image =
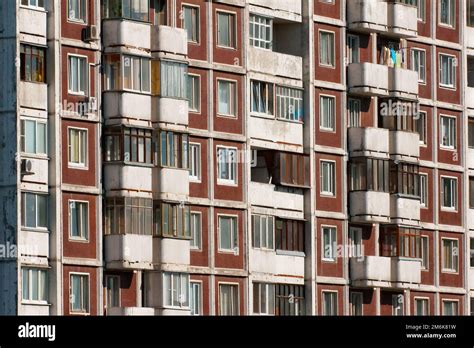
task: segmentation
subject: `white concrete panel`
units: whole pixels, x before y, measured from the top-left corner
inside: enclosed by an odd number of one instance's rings
[[[31,172],[34,174],[26,175],[22,176],[22,181],[27,182],[33,182],[37,183],[48,184],[48,174],[49,162],[47,158],[42,159],[38,158],[30,158],[22,156],[22,160],[31,161],[32,165],[30,166],[32,167]]]
[[[383,222],[388,222],[390,215],[390,193],[371,191],[354,191],[349,194],[350,213],[352,221]]]
[[[389,78],[389,82],[390,96],[414,100],[412,101],[416,101],[418,94],[418,72],[407,69],[399,68],[388,68]]]
[[[249,132],[251,138],[269,141],[279,143],[300,145],[301,147],[303,144],[303,123],[285,121],[260,117],[251,116],[250,119]]]
[[[125,117],[149,121],[151,120],[151,101],[152,97],[150,95],[128,92],[107,92],[103,94],[104,112],[104,119],[110,118]]]
[[[468,217],[468,229],[473,230],[474,230],[474,209],[468,209],[467,213]]]
[[[153,169],[153,191],[165,194],[170,194],[184,196],[189,196],[189,170],[176,168],[159,167]]]
[[[419,284],[421,281],[421,261],[413,259],[405,259],[393,257],[391,260],[391,281],[399,283],[406,283]]]
[[[472,290],[474,290],[474,269],[470,268],[469,271],[469,288]]]
[[[302,13],[302,5],[301,0],[290,0],[292,1],[284,0],[249,0],[249,4],[267,8],[274,10],[292,13],[294,14],[301,15]]]
[[[415,132],[397,131],[390,131],[389,142],[390,154],[405,157],[409,157],[417,159],[419,156],[419,134]]]
[[[39,316],[46,316],[50,315],[50,306],[47,304],[29,304],[23,303],[19,305],[18,311],[18,315],[34,316],[38,315]]]
[[[380,0],[351,0],[347,2],[347,17],[349,28],[365,31],[375,31],[382,32],[387,31],[388,22],[387,11],[387,2]]]
[[[390,206],[391,218],[393,222],[401,222],[411,224],[416,224],[420,219],[420,203],[419,199],[400,196],[397,194],[391,194],[391,202]]]
[[[367,63],[353,63],[348,65],[348,87],[351,93],[355,93],[370,96],[388,96],[389,85],[388,76],[388,66],[379,64]]]
[[[183,125],[187,126],[189,122],[188,113],[188,101],[181,99],[169,98],[155,97],[154,100],[152,113],[154,122],[161,122],[165,123]]]
[[[387,129],[379,128],[367,127],[362,128],[348,128],[349,151],[352,153],[356,153],[363,156],[367,156],[373,154],[388,154],[389,150],[389,138],[388,136],[389,132]]]
[[[19,234],[19,240],[18,251],[19,255],[40,256],[49,257],[49,238],[50,234],[46,231],[41,231],[21,230]]]
[[[387,282],[391,281],[391,258],[387,257],[371,256],[367,256],[359,258],[350,258],[350,274],[351,280],[356,281],[380,281]]]
[[[303,211],[304,207],[304,195],[293,193],[281,192],[275,190],[275,185],[256,182],[250,182],[249,195],[249,200],[252,205],[272,208],[297,211]]]
[[[20,33],[29,34],[46,38],[47,32],[47,12],[42,10],[38,10],[27,8],[20,7],[19,10],[18,22],[19,28]],[[46,41],[43,43],[46,44]]]
[[[393,3],[388,3],[388,22],[389,32],[400,37],[413,37],[417,36],[417,28],[418,24],[417,13],[417,7],[415,6],[403,4],[404,3],[395,2]]]
[[[48,101],[47,96],[47,84],[43,83],[28,82],[24,81],[20,81],[19,86],[19,98],[20,106],[23,107],[43,110],[47,110],[47,105]]]
[[[168,26],[152,26],[152,38],[151,47],[152,51],[159,51],[181,55],[187,56],[188,50],[187,34],[185,30],[180,28],[175,28]]]
[[[107,235],[104,237],[105,241],[105,260],[111,268],[120,268],[141,269],[145,268],[147,269],[151,268],[152,258],[152,235],[145,235],[127,234],[125,235]]]
[[[148,23],[134,21],[123,19],[109,19],[103,21],[102,27],[103,39],[102,43],[104,47],[124,46],[147,50],[150,50],[151,46],[151,25]]]
[[[465,36],[466,46],[469,48],[474,49],[474,29],[473,27],[465,26],[465,31],[466,29]]]
[[[104,166],[104,188],[107,190],[126,190],[143,191],[152,192],[152,179],[153,168],[149,167],[141,166],[126,165],[121,163],[113,164],[115,163],[106,163]]]
[[[280,254],[283,252],[278,252],[271,250],[261,250],[251,248],[249,254],[250,259],[249,266],[250,272],[255,272],[278,276],[304,277],[305,261],[305,257],[301,255],[292,255]]]
[[[466,106],[469,108],[474,109],[474,87],[466,87],[466,97],[465,102],[466,100]],[[474,30],[472,34],[473,36],[473,42],[474,40]]]
[[[474,169],[474,149],[467,148],[467,165],[469,169]]]
[[[190,241],[185,239],[165,238],[153,238],[153,263],[163,263],[183,265],[190,265]]]
[[[248,51],[249,57],[249,70],[276,76],[286,77],[298,80],[302,80],[302,68],[303,62],[302,57],[279,53],[268,50],[250,46]]]
[[[107,316],[151,316],[155,315],[155,310],[154,308],[146,307],[113,307],[107,309]]]

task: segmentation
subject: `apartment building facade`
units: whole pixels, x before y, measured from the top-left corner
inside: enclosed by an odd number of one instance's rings
[[[6,314],[93,315],[470,315],[474,309],[474,13],[473,0],[212,0],[11,0],[0,3],[1,77],[1,209],[0,312]]]

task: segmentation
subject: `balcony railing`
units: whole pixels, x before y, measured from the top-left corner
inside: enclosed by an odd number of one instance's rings
[[[302,70],[303,62],[302,57],[286,54],[276,52],[251,46],[248,51],[249,55],[249,68],[251,71],[295,79],[298,80],[302,80]]]
[[[152,235],[123,234],[121,235],[105,235],[105,260],[109,269],[152,269]]]
[[[249,193],[250,204],[258,206],[297,211],[303,211],[304,207],[304,195],[295,193],[283,192],[275,190],[275,185],[257,182],[250,182]]]
[[[363,128],[349,128],[348,132],[349,150],[350,154],[355,157],[362,156],[368,157],[369,156],[373,156],[377,157],[381,155],[388,155],[389,151],[389,130],[382,128],[365,127]]]
[[[350,214],[352,222],[363,222],[382,223],[390,221],[390,194],[386,192],[368,191],[354,191],[349,193]]]

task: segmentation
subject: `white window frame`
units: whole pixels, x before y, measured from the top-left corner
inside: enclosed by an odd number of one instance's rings
[[[329,225],[321,225],[321,259],[326,262],[337,262],[337,226]],[[326,256],[326,248],[324,235],[326,231],[329,231],[330,235],[330,246],[331,254],[330,256]]]
[[[325,196],[336,197],[336,162],[332,160],[320,159],[320,195]],[[327,179],[329,190],[323,190],[324,183]],[[328,169],[327,173],[324,169],[326,165]],[[325,178],[325,174],[329,174],[329,178]]]
[[[22,135],[20,131],[21,144],[20,149],[21,149],[21,153],[43,157],[48,155],[48,126],[46,120],[35,119],[31,118],[21,118],[21,131],[25,133]],[[35,125],[35,139],[34,137],[35,143],[35,152],[27,152],[27,148],[26,143],[27,139],[26,128],[26,122],[33,122]],[[44,148],[45,152],[39,152],[38,149],[39,140],[38,131],[38,124],[44,125],[45,136],[44,143]]]
[[[430,245],[430,239],[428,235],[421,235],[421,251],[420,249],[421,255],[421,270],[424,271],[428,271],[429,269],[429,265]],[[424,244],[426,240],[426,254],[425,256]],[[426,258],[426,264],[424,261]]]
[[[121,59],[121,74],[122,82],[121,80],[122,87],[124,91],[130,91],[136,93],[151,94],[151,77],[152,73],[151,68],[151,59],[147,57],[128,54],[123,54],[120,59]],[[125,75],[126,59],[128,59],[130,67],[130,76],[129,78],[131,87],[127,88],[125,86]],[[140,64],[139,81],[135,81],[134,77],[136,76],[134,69],[135,65],[131,62],[134,60],[139,60]],[[148,66],[148,71],[147,82],[145,82],[143,70],[143,65],[145,62]],[[161,75],[163,68],[160,62],[160,95],[161,93],[162,84],[166,83]],[[179,64],[181,63],[164,60],[161,62],[165,62]],[[134,89],[133,86],[135,83],[140,85],[138,89]],[[143,88],[148,85],[148,90]],[[186,86],[182,87],[186,89]]]
[[[189,178],[190,182],[194,182],[199,183],[201,182],[201,145],[200,143],[190,142],[189,145],[189,162],[190,160],[189,167]]]
[[[90,281],[90,275],[89,273],[77,272],[70,272],[69,275],[69,289],[70,287],[69,293],[70,299],[69,301],[70,313],[75,314],[89,314],[90,312],[91,294],[90,290],[91,286]],[[73,310],[73,303],[71,299],[73,295],[72,278],[74,276],[86,277],[87,281],[87,297],[88,303],[86,304],[87,310],[85,311],[81,310],[77,311]],[[81,280],[81,282],[81,292],[85,290],[82,288],[83,284]],[[82,292],[81,295],[83,295]]]
[[[351,292],[350,295],[350,315],[353,316],[363,316],[363,310],[364,304],[363,300],[364,296],[363,297],[363,292]],[[354,297],[359,297],[361,306],[360,311],[362,313],[358,314],[355,314],[353,310],[354,303],[353,298]]]
[[[445,313],[445,305],[446,303],[450,303],[453,307],[455,304],[456,314],[453,314],[454,316],[459,315],[459,300],[453,299],[442,299],[442,314],[443,316],[447,316],[449,315]]]
[[[88,242],[89,241],[90,231],[90,222],[89,224],[90,216],[90,208],[89,201],[79,200],[73,199],[69,199],[68,202],[68,212],[69,236],[69,240],[78,241],[84,241]],[[85,226],[86,231],[81,231],[81,236],[73,236],[72,233],[72,216],[71,212],[73,203],[75,204],[79,203],[80,204],[85,204],[87,213],[87,221],[85,221],[85,225],[81,220],[81,225],[83,227]],[[82,236],[82,232],[86,232],[84,236]],[[82,213],[81,215],[81,219],[82,219]]]
[[[88,57],[84,55],[72,54],[67,55],[68,62],[67,66],[68,88],[68,94],[75,95],[84,96],[88,95],[89,85],[89,78],[90,80],[89,70]],[[77,65],[78,71],[74,71],[74,73],[77,73],[76,80],[80,78],[84,80],[83,83],[84,90],[75,90],[71,88],[71,78],[74,77],[72,69],[71,71],[72,66],[72,59],[78,59]],[[81,71],[81,67],[82,63],[80,64],[78,63],[83,60],[83,67],[86,71]]]
[[[321,297],[322,305],[321,314],[324,316],[337,316],[338,314],[338,291],[324,290],[321,293]],[[331,301],[330,305],[331,309],[331,313],[326,313],[326,301],[327,299],[325,295],[331,295]],[[333,297],[335,294],[335,298]]]
[[[419,172],[420,180],[420,207],[425,209],[428,208],[428,201],[429,197],[428,192],[429,188],[428,179],[428,173],[423,173]]]
[[[190,286],[190,276],[188,273],[168,271],[162,272],[162,293],[163,307],[168,308],[190,308],[189,304],[190,304],[189,294]],[[171,291],[170,303],[167,303],[167,295],[168,289],[165,288],[166,280],[165,282],[165,277],[169,277],[169,283]],[[179,289],[174,289],[174,278],[179,276]],[[182,300],[183,295],[182,292],[184,289],[187,293],[187,299]],[[174,295],[176,293],[178,300],[179,304],[178,306],[174,305],[175,300]],[[185,283],[187,281],[188,284],[182,284],[184,278]]]
[[[439,137],[440,141],[440,148],[447,150],[455,150],[457,147],[457,118],[454,116],[441,114],[440,117],[440,123],[439,127],[440,135]],[[444,146],[443,142],[444,136],[443,132],[444,128],[443,121],[445,119],[449,119],[448,136],[449,144]],[[454,138],[450,140],[450,139],[453,134]],[[452,129],[454,126],[454,132]],[[450,123],[453,122],[452,124]]]
[[[202,250],[202,212],[198,211],[191,211],[190,214],[190,226],[191,238],[190,249],[193,250]],[[194,245],[193,242],[195,240],[194,235],[194,230],[193,215],[195,216],[199,216],[198,223],[199,221],[199,237],[197,245]]]
[[[193,108],[194,105],[191,105],[190,99],[188,99],[189,109],[189,112],[192,113],[200,114],[201,112],[201,75],[199,74],[189,73],[188,71],[187,77],[188,75],[188,79],[192,79],[197,82],[197,89],[196,91],[196,86],[192,83],[192,91],[188,91],[188,98],[192,95],[193,100],[197,106],[197,108]],[[194,100],[196,96],[197,100]]]
[[[430,298],[428,297],[421,297],[415,296],[414,299],[414,315],[417,316],[429,316],[430,314]],[[426,313],[418,313],[417,310],[417,301],[422,301],[426,303],[426,308],[423,309],[426,309]]]
[[[276,113],[275,111],[275,107],[276,91],[275,86],[273,83],[257,80],[251,80],[250,84],[251,98],[250,108],[253,115],[272,116]],[[258,105],[256,106],[258,110],[263,107],[267,112],[262,112],[253,110],[254,106],[254,101],[256,97],[257,99]],[[265,94],[267,95],[262,96],[261,90],[263,85],[265,85]],[[257,85],[257,90],[258,95],[256,96],[254,85]]]
[[[115,307],[110,307],[108,306],[109,300],[109,296],[108,279],[113,278],[118,279],[118,290],[117,288],[118,294],[118,303],[120,308],[121,302],[121,297],[120,278],[121,278],[120,275],[106,275],[105,278],[106,287],[105,296],[105,304],[106,308],[113,308]]]
[[[427,112],[425,111],[418,111],[418,115],[416,121],[417,122],[421,120],[423,120],[423,140],[421,136],[420,135],[419,142],[420,146],[425,147],[427,147]]]
[[[254,249],[265,250],[275,250],[275,219],[273,216],[260,214],[252,214],[251,218],[252,222],[252,245]],[[260,230],[256,232],[256,227],[253,223],[255,219],[260,219],[259,224]],[[268,226],[269,220],[271,220],[272,228],[269,232]],[[255,241],[258,237],[259,242],[258,246],[255,246]],[[262,221],[265,221],[265,226],[264,231],[262,228]],[[263,246],[263,235],[265,235],[266,242]],[[272,242],[270,246],[269,239],[270,234]]]
[[[441,251],[442,271],[443,273],[447,273],[458,274],[459,270],[459,263],[460,265],[459,258],[460,258],[459,251],[459,239],[446,237],[442,237],[441,240]],[[450,251],[452,255],[451,257],[453,261],[453,266],[455,266],[455,268],[446,268],[445,265],[446,260],[446,256],[444,252],[444,243],[445,241],[449,241],[453,243],[451,246]],[[454,250],[457,248],[457,251]]]
[[[237,80],[228,79],[224,78],[217,78],[217,103],[216,108],[217,112],[217,116],[225,117],[238,118],[238,95],[237,91],[238,85]],[[226,101],[230,104],[229,108],[231,113],[224,113],[219,111],[220,97],[220,83],[226,83],[228,85],[230,100]]]
[[[49,222],[49,196],[43,193],[34,192],[28,191],[22,191],[20,196],[22,201],[21,203],[22,205],[21,213],[22,213],[21,224],[22,229],[31,230],[41,230],[45,231],[48,230]],[[30,194],[35,196],[35,226],[26,226],[27,213],[26,200],[25,194]],[[46,226],[39,226],[39,220],[40,220],[39,216],[38,201],[38,196],[44,197],[46,199],[45,206],[46,215],[45,219],[46,223]]]
[[[235,255],[239,255],[239,222],[238,215],[224,214],[217,214],[218,244],[218,253],[231,253]],[[220,218],[229,218],[233,222],[231,225],[230,238],[232,249],[225,249],[221,247],[221,225]]]
[[[44,11],[46,6],[46,2],[49,0],[44,0],[43,2],[43,6],[40,6],[32,4],[32,2],[34,2],[38,3],[40,1],[38,0],[25,0],[29,3],[27,4],[22,4],[23,0],[20,3],[20,7],[27,8],[35,9],[39,10],[43,10]]]
[[[321,131],[327,132],[331,132],[335,133],[336,125],[336,97],[332,95],[319,94],[319,127]],[[328,105],[329,108],[327,118],[328,116],[328,120],[327,120],[329,124],[325,126],[323,120],[323,99],[324,99],[327,98],[332,101]],[[332,104],[332,109],[331,107]]]
[[[181,28],[185,30],[187,34],[187,32],[185,28],[185,12],[184,7],[192,9],[196,11],[196,14],[195,23],[193,23],[193,32],[196,31],[196,39],[187,37],[187,42],[190,43],[199,45],[201,40],[200,39],[200,34],[201,30],[200,25],[200,10],[201,10],[200,6],[195,6],[197,5],[186,3],[182,3],[181,6],[181,11],[182,11],[180,16],[181,20]]]
[[[450,20],[452,16],[452,23],[446,23],[442,22],[442,12],[441,14],[442,8],[441,1],[443,1],[444,0],[440,0],[438,4],[438,18],[439,18],[438,22],[440,26],[447,27],[453,29],[455,28],[456,24],[456,13],[457,9],[455,0],[447,0],[445,1],[449,1],[448,11],[449,9],[448,17]],[[450,12],[452,11],[453,13]]]
[[[456,212],[458,207],[458,179],[457,177],[447,176],[442,175],[440,178],[440,200],[441,210],[446,211]],[[451,197],[451,200],[454,204],[454,206],[444,206],[444,184],[443,180],[453,180],[454,182],[454,190],[452,190],[453,194]]]
[[[88,140],[88,135],[89,131],[87,128],[73,127],[67,127],[67,137],[68,143],[67,141],[68,151],[68,167],[76,169],[88,169]],[[71,131],[86,132],[83,140],[81,136],[79,136],[79,157],[82,157],[82,161],[80,158],[78,163],[71,162],[72,144],[70,143],[71,139]],[[84,152],[83,156],[80,153],[83,148]],[[84,145],[82,142],[84,141]]]
[[[231,286],[233,290],[234,289],[236,288],[236,294],[234,290],[233,291],[233,295],[237,295],[237,313],[232,315],[240,315],[240,285],[239,283],[225,282],[218,282],[218,286],[219,306],[219,315],[225,315],[221,313],[222,304],[221,287],[222,285],[227,286]]]
[[[417,17],[418,21],[423,22],[427,21],[426,20],[426,1],[424,0],[417,0]]]
[[[189,304],[191,311],[191,315],[197,316],[202,315],[203,315],[203,282],[198,280],[190,280],[189,283],[190,283],[189,298]],[[196,285],[199,289],[199,301],[197,305],[198,309],[198,313],[193,313],[193,310],[195,306],[194,297],[194,291],[193,289]]]
[[[216,170],[217,168],[217,185],[238,186],[238,149],[235,147],[220,146],[220,145],[216,147],[217,163]],[[229,165],[227,169],[229,173],[230,179],[226,178],[219,178],[220,169],[219,171],[221,165],[225,165]],[[221,163],[219,152],[221,149],[227,151],[228,158],[226,163]],[[231,151],[234,151],[235,155],[235,161],[230,161],[232,158]]]
[[[41,304],[48,304],[49,294],[49,273],[47,268],[33,267],[26,266],[21,268],[21,303],[30,304],[30,303]],[[33,287],[31,286],[32,280],[32,273],[37,271],[37,279],[38,283],[37,285],[38,293],[37,295],[38,299],[36,300],[33,299]],[[27,284],[25,284],[24,279],[24,275],[26,271],[27,275]],[[24,298],[24,293],[26,290],[28,293],[28,298]],[[40,293],[42,293],[44,298],[40,300]],[[43,289],[39,288],[43,285]],[[27,287],[27,289],[24,288]]]
[[[275,95],[274,100],[275,104],[275,108],[274,112],[277,119],[282,121],[297,122],[303,123],[304,113],[304,104],[303,106],[304,99],[303,90],[291,87],[280,85],[276,85],[275,90]]]
[[[270,315],[270,316],[275,314],[276,303],[275,296],[276,298],[275,288],[275,284],[271,283],[259,282],[254,282],[252,287],[258,287],[259,305],[258,312],[254,312],[254,314],[259,315],[266,316]],[[263,294],[265,299],[265,307],[262,311],[261,297],[262,299],[262,288],[265,293]],[[255,293],[255,289],[252,289],[252,297]],[[255,306],[255,298],[253,297],[254,304],[253,309]],[[273,301],[271,301],[271,297],[273,298]]]
[[[216,43],[217,47],[232,50],[236,50],[238,46],[237,33],[237,13],[232,11],[226,11],[219,8],[216,12]],[[229,20],[229,35],[230,35],[229,39],[231,42],[231,46],[224,45],[219,43],[219,14],[226,15],[234,20]]]
[[[336,33],[333,31],[323,30],[319,29],[318,32],[318,36],[319,44],[318,42],[319,50],[319,66],[320,66],[328,68],[335,68],[336,64]],[[323,52],[322,43],[322,39],[323,35],[327,35],[332,36],[332,52],[327,51],[329,62],[323,62],[322,59],[322,50]],[[326,47],[327,50],[331,47]],[[330,58],[329,54],[331,54]]]
[[[458,61],[457,56],[444,53],[439,53],[439,57],[438,61],[439,67],[439,87],[452,90],[456,90],[457,76],[456,77],[457,59]],[[451,65],[452,69],[450,73],[452,74],[452,79],[453,83],[451,84],[447,84],[442,82],[442,60],[443,58],[452,59],[452,61]]]
[[[67,0],[67,21],[71,23],[80,24],[87,24],[88,22],[88,1],[86,0],[78,0],[76,1],[80,1],[83,7],[82,10],[84,11],[83,16],[84,14],[84,18],[71,17],[70,2],[72,0]],[[44,0],[47,1],[49,0]]]
[[[251,13],[249,16],[249,40],[250,46],[262,49],[268,50],[272,50],[273,40],[273,19],[271,18]],[[255,31],[256,33],[255,27],[259,27],[258,33],[266,33],[266,28],[269,28],[270,38],[262,36],[263,37],[255,37]],[[250,26],[254,26],[254,36],[251,36]],[[265,28],[265,30],[261,30],[260,26]]]
[[[392,294],[392,315],[395,316],[404,316],[405,314],[405,298],[403,294]],[[395,307],[395,303],[398,303],[400,307],[396,306]],[[401,303],[397,300],[400,298],[402,299]],[[401,310],[401,313],[399,313],[399,310]]]
[[[418,72],[418,83],[426,85],[426,51],[427,50],[416,47],[418,48],[411,48],[411,70]],[[416,65],[417,63],[418,67],[417,69]]]

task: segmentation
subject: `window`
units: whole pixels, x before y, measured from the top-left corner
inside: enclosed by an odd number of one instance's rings
[[[45,49],[29,45],[21,44],[20,47],[20,77],[21,81],[46,83],[46,58]]]
[[[418,20],[423,21],[423,23],[426,19],[426,0],[417,0],[417,16]]]
[[[352,35],[348,35],[347,38],[348,60],[348,64],[354,63],[358,63],[359,61],[359,51],[360,45],[359,40],[359,36]]]
[[[221,147],[217,147],[217,162],[218,180],[218,184],[237,184],[237,149],[233,148]]]
[[[69,202],[69,234],[70,238],[75,239],[88,240],[89,224],[88,215],[89,217],[89,206],[88,202],[83,202],[71,200]]]
[[[189,163],[190,170],[190,174],[189,176],[191,181],[200,182],[201,178],[201,145],[196,143],[190,143],[189,145],[190,159],[190,165]]]
[[[226,216],[218,216],[219,245],[219,251],[224,251],[229,252],[238,253],[238,238],[237,221],[237,217]]]
[[[20,137],[21,147],[21,151],[25,153],[47,155],[47,132],[46,123],[34,120],[21,120],[21,133]]]
[[[236,82],[225,80],[217,80],[218,90],[218,109],[217,113],[221,115],[228,116],[236,116],[237,114],[236,104],[237,100],[236,91]]]
[[[70,274],[70,296],[71,312],[89,313],[89,274]]]
[[[149,0],[104,0],[103,7],[103,14],[104,18],[122,18],[140,21],[149,22]],[[155,13],[159,16],[164,14],[160,11],[166,11],[166,5],[163,1],[155,1]],[[160,16],[160,20],[164,19]]]
[[[167,1],[169,0],[154,0],[154,5],[155,10],[154,17],[154,24],[159,26],[160,25],[167,25],[168,23],[168,14]]]
[[[359,292],[351,292],[350,297],[350,301],[351,315],[354,316],[362,316],[363,314],[363,293]]]
[[[223,47],[232,48],[236,48],[236,32],[235,34],[236,26],[236,18],[234,14],[223,12],[217,11],[217,45]]]
[[[474,238],[470,238],[470,267],[474,268]]]
[[[446,25],[449,26],[454,27],[455,23],[455,0],[440,0],[439,10],[440,12],[440,24]]]
[[[202,217],[201,213],[197,212],[191,212],[190,218],[191,220],[190,224],[191,232],[191,241],[190,245],[191,249],[200,250],[202,247]]]
[[[21,0],[21,4],[22,6],[35,7],[42,9],[44,9],[44,0]]]
[[[440,73],[440,85],[444,87],[455,88],[456,76],[456,69],[457,61],[456,57],[441,54],[439,55]]]
[[[84,129],[68,128],[68,162],[69,166],[80,167],[87,167],[87,135],[88,131]]]
[[[360,100],[354,99],[348,99],[348,121],[349,127],[360,127],[361,125],[361,119],[360,115],[361,109],[361,105]]]
[[[105,205],[105,234],[130,234],[151,235],[152,233],[153,215],[153,199],[126,197],[116,197],[114,198],[106,198]]]
[[[425,298],[415,298],[415,306],[414,304],[415,312],[415,316],[426,316],[430,315],[429,312],[429,299]]]
[[[275,315],[275,287],[273,284],[257,283],[253,283],[253,314],[271,315]]]
[[[44,302],[48,301],[48,277],[47,270],[40,269],[36,268],[22,268],[22,299],[25,301],[42,301]]]
[[[280,86],[276,86],[276,117],[280,119],[303,122],[303,90]]]
[[[104,139],[105,137],[105,161],[122,161],[132,163],[139,163],[152,164],[156,156],[154,148],[154,143],[151,130],[139,128],[133,128],[124,127],[120,128],[109,128],[105,130]]]
[[[441,147],[449,149],[456,149],[456,118],[452,117],[442,116],[440,118],[440,127]]]
[[[107,308],[118,307],[120,307],[120,276],[112,276],[108,275],[110,276],[106,276],[106,300]]]
[[[272,19],[252,14],[250,14],[249,31],[250,45],[256,47],[262,48],[270,50],[272,47],[272,38],[273,34],[272,25]]]
[[[238,285],[228,284],[219,284],[219,315],[227,315],[234,316],[240,314],[239,301],[239,289]]]
[[[419,173],[419,165],[404,163],[400,163],[390,162],[390,193],[396,193],[416,197],[420,197],[419,182],[420,184]]]
[[[390,162],[386,160],[371,158],[353,158],[349,164],[350,176],[350,191],[366,191],[389,192],[389,178],[390,168],[389,166]]]
[[[191,315],[202,315],[202,284],[199,282],[195,282],[191,281],[190,284],[190,301]]]
[[[187,134],[182,134],[176,133],[169,131],[160,131],[160,165],[163,167],[167,167],[187,169],[189,168],[189,142]]]
[[[426,112],[421,112],[421,110],[418,114],[418,118],[416,119],[416,123],[415,127],[417,132],[419,135],[419,141],[421,145],[426,145],[427,135],[426,136],[427,133],[426,128],[427,130],[426,123]]]
[[[48,226],[48,219],[47,196],[43,195],[25,192],[21,192],[22,205],[21,218],[22,227],[33,228],[41,228],[46,229]]]
[[[183,6],[182,9],[182,27],[186,30],[187,34],[188,41],[195,43],[199,43],[199,21],[200,23],[199,16],[199,7]]]
[[[397,316],[403,316],[404,314],[404,296],[401,294],[393,294],[392,297],[392,315]]]
[[[442,304],[443,302],[442,315],[447,316],[455,316],[459,315],[458,310],[458,301],[448,300],[444,300],[443,299]]]
[[[446,209],[453,210],[457,209],[457,178],[441,177],[441,206]]]
[[[320,96],[320,129],[327,131],[335,131],[335,97],[325,96]]]
[[[350,227],[349,230],[349,243],[350,247],[349,252],[349,257],[362,257],[363,255],[362,233],[362,228]]]
[[[168,61],[161,61],[160,68],[161,66],[161,76],[160,80],[161,86],[161,92],[160,90],[161,97],[184,99],[188,99],[189,95],[187,89],[187,87],[189,82],[187,72],[187,65],[183,63],[180,63]]]
[[[421,239],[421,268],[424,270],[428,270],[429,268],[429,237],[427,236],[422,236]]]
[[[280,316],[298,316],[305,315],[305,294],[303,285],[283,284],[275,284],[275,315]]]
[[[401,257],[418,259],[422,259],[421,234],[419,229],[404,227],[394,227],[390,226],[381,229],[381,246],[380,255],[388,257]]]
[[[289,220],[285,220],[277,218],[275,220],[275,232],[276,250],[293,252],[304,253],[304,221]]]
[[[68,92],[72,94],[78,94],[85,95],[86,91],[88,78],[87,59],[83,57],[68,55]]]
[[[74,21],[86,23],[86,0],[68,0],[68,19],[72,21]]]
[[[336,261],[337,253],[337,244],[336,227],[328,227],[324,226],[321,230],[322,230],[322,259],[326,261]]]
[[[188,74],[188,86],[187,84],[188,101],[189,111],[197,113],[201,112],[200,111],[200,97],[201,99],[200,90],[200,75],[196,75]]]
[[[474,118],[469,118],[468,123],[468,147],[472,149],[474,149]]]
[[[418,82],[425,83],[426,81],[426,53],[424,50],[416,49],[412,48],[411,51],[411,66],[412,70],[418,72]]]
[[[470,304],[470,315],[473,316],[474,316],[474,297],[471,297]]]
[[[335,67],[334,50],[335,34],[332,32],[319,31],[319,64],[321,65]]]
[[[327,161],[320,161],[320,168],[321,174],[320,172],[321,184],[320,193],[323,195],[335,196],[335,163]]]
[[[322,315],[327,316],[334,316],[338,315],[337,292],[329,292],[323,291],[322,294]]]
[[[273,115],[274,111],[274,86],[273,84],[257,81],[251,81],[252,100],[252,104],[251,108],[253,113],[258,113],[262,114]]]
[[[425,207],[425,209],[428,205],[428,175],[426,174],[420,174],[420,203],[421,207]]]
[[[190,287],[189,276],[188,274],[180,273],[173,273],[163,272],[163,286],[164,306],[169,307],[181,308],[184,307],[189,307],[189,291]]]
[[[284,185],[291,187],[308,187],[308,180],[307,169],[309,165],[309,157],[298,154],[291,153],[287,153],[279,152],[276,159],[279,164],[276,171],[275,176],[275,182],[279,184]]]
[[[155,235],[165,237],[185,239],[191,239],[190,206],[177,203],[170,203],[160,202],[156,201],[154,205],[154,227]]]
[[[442,238],[442,259],[443,271],[450,272],[458,272],[459,256],[458,239],[448,239]]]
[[[150,59],[141,57],[129,56],[126,55],[122,56],[123,62],[123,88],[126,90],[131,90],[139,92],[150,92]],[[162,75],[162,80],[164,78]],[[162,86],[165,84],[163,82]]]
[[[272,216],[260,215],[252,215],[252,221],[253,243],[254,248],[274,250],[274,219]]]
[[[467,25],[471,27],[474,27],[474,0],[467,0],[467,8],[466,12],[467,16]],[[473,309],[474,311],[474,308]]]

